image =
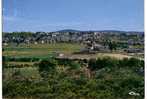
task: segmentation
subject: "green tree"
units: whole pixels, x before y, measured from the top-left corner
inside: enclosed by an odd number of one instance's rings
[[[54,60],[52,59],[50,60],[42,60],[39,64],[39,71],[41,76],[45,78],[46,76],[47,78],[48,74],[54,72],[55,68],[55,67],[57,64],[58,63]]]
[[[108,44],[109,48],[111,51],[116,50],[117,46],[118,45],[114,42],[109,42]]]
[[[93,71],[93,70],[97,69],[96,59],[90,59],[88,63],[88,68]]]
[[[70,65],[71,69],[80,69],[80,64],[76,62],[71,61],[69,65]]]

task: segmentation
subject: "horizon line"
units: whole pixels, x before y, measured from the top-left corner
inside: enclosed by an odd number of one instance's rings
[[[97,32],[101,31],[99,32],[104,31],[114,31],[127,32],[144,32],[144,30],[119,30],[115,29],[117,30],[113,29],[112,30],[110,29],[103,29],[99,30],[101,29],[97,30],[86,30],[72,29],[59,29],[61,30],[48,31],[44,31],[40,30],[36,31],[26,30],[20,30],[16,31],[18,30],[14,31],[1,31],[4,32],[55,32],[67,30],[80,31],[78,32],[82,31],[80,32],[93,31],[99,31]]]

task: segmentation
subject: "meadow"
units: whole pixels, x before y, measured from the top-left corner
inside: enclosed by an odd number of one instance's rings
[[[81,49],[85,47],[84,45],[76,43],[57,43],[53,44],[21,44],[17,46],[16,46],[12,44],[7,45],[9,46],[4,46],[3,49],[3,56],[11,57],[22,58],[20,57],[25,57],[34,58],[32,57],[41,58],[47,58],[55,55],[55,53],[62,53],[66,55],[66,54],[69,55],[75,52],[79,52]],[[86,57],[103,57],[107,56],[117,58],[123,59],[124,58],[129,58],[133,56],[125,53],[112,52],[108,53],[104,53],[98,52],[97,54],[93,55],[88,55],[84,54],[83,57],[85,56]],[[79,57],[81,56],[83,55],[79,55]],[[142,57],[137,57],[140,58]]]

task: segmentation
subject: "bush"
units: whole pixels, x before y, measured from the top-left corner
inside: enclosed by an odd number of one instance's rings
[[[55,99],[80,99],[78,98],[85,99],[128,99],[129,97],[128,93],[131,91],[134,91],[140,94],[139,99],[143,99],[144,95],[144,80],[143,76],[139,75],[135,72],[133,71],[132,67],[137,66],[141,67],[145,64],[143,60],[131,59],[125,59],[121,60],[105,57],[107,58],[90,59],[88,62],[88,68],[93,71],[94,76],[89,78],[84,75],[84,73],[79,75],[73,72],[77,71],[79,70],[70,70],[68,69],[64,71],[66,72],[60,72],[56,71],[56,66],[57,66],[62,63],[65,66],[69,66],[73,69],[76,69],[80,67],[80,64],[76,61],[66,60],[58,62],[58,61],[52,58],[51,58],[47,60],[42,60],[38,65],[38,69],[40,73],[40,75],[45,79],[40,79],[40,77],[35,79],[27,78],[27,76],[21,75],[21,71],[16,71],[11,79],[3,79],[3,96],[11,98],[15,98],[20,95],[22,99],[26,96],[33,98],[38,97],[36,98]],[[78,75],[78,78],[73,76]],[[80,72],[85,72],[81,70]],[[114,67],[118,67],[119,68],[114,68]],[[25,79],[21,78],[25,77]]]
[[[90,59],[88,63],[88,68],[93,71],[94,70],[96,70],[98,66],[97,67],[96,59]]]
[[[114,67],[115,67],[119,65],[119,61],[116,59],[111,58],[107,57],[103,58],[102,59],[100,58],[96,59],[98,60],[92,59],[90,59],[88,63],[88,68],[92,70],[103,69],[101,68],[107,67],[111,67],[109,68]]]
[[[13,61],[18,62],[33,62],[41,60],[38,58],[25,57],[6,57],[5,55],[5,61],[11,61],[15,62]]]
[[[59,66],[60,65],[68,66],[69,65],[71,61],[68,59],[59,59],[58,62]]]
[[[69,65],[71,69],[80,69],[80,64],[76,62],[72,62],[72,60]]]
[[[34,62],[41,60],[38,58],[32,58],[31,61]]]
[[[144,67],[144,62],[145,61],[141,60],[134,58],[127,59],[129,58],[124,58],[124,59],[119,61],[119,66],[124,67],[134,67],[132,68],[140,67]]]
[[[97,65],[99,65],[99,69],[106,67],[114,67],[118,65],[118,60],[113,58],[107,57],[106,57],[102,59],[97,59],[97,63],[96,61]]]
[[[47,76],[49,72],[54,72],[55,68],[55,67],[57,64],[55,60],[53,60],[49,59],[51,60],[46,61],[48,60],[43,60],[38,64],[39,68],[39,71],[42,77],[46,77]]]

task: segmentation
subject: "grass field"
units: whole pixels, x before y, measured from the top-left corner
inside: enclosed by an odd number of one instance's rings
[[[7,62],[10,64],[17,64],[15,65],[19,64],[17,65],[21,64],[25,64],[32,65],[36,62],[29,63],[31,62]]]
[[[131,56],[122,54],[114,53],[101,53],[97,54],[98,56],[99,57],[105,57],[106,56],[115,58],[120,59],[127,58],[131,58]]]
[[[3,55],[9,57],[15,57],[19,58],[22,57],[26,57],[33,58],[33,57],[42,59],[43,58],[48,58],[52,56],[54,56],[54,52],[59,53],[64,53],[65,55],[69,55],[70,57],[71,53],[80,51],[80,50],[85,46],[80,44],[74,43],[57,43],[53,44],[36,44],[38,45],[32,44],[28,44],[30,45],[25,44],[21,44],[17,46],[11,45],[13,44],[3,47],[4,48]],[[72,57],[80,57],[78,58],[82,57],[82,58],[86,57],[90,58],[91,56],[91,58],[100,57],[106,57],[104,56],[112,57],[120,59],[133,57],[142,58],[143,60],[143,57],[134,55],[130,55],[126,54],[125,55],[121,53],[96,53],[98,54],[89,55],[91,54],[85,55],[87,54],[72,55]]]
[[[74,51],[79,51],[83,46],[84,45],[77,44],[61,43],[57,43],[55,44],[36,44],[38,45],[32,44],[28,45],[24,44],[18,45],[20,46],[14,46],[10,45],[6,47],[2,47],[4,48],[3,55],[5,56],[22,57],[37,57],[41,58],[44,57],[48,57],[54,52],[69,53],[76,52]]]

